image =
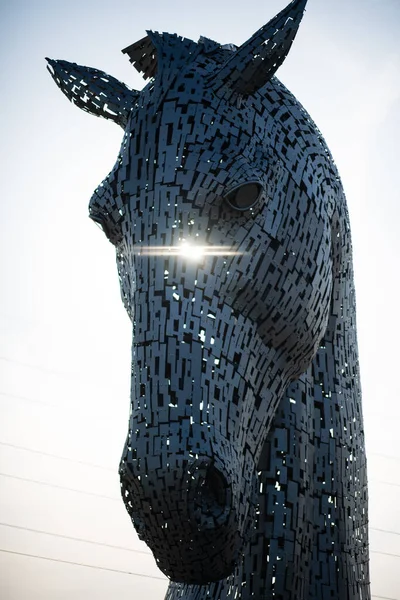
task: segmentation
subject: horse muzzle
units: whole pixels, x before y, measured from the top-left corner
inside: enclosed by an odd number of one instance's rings
[[[181,460],[175,456],[173,469],[172,460],[167,467],[148,474],[139,473],[135,461],[121,463],[120,473],[123,497],[139,537],[150,547],[161,570],[173,581],[200,585],[226,578],[231,574],[238,559],[243,542],[241,533],[239,509],[235,492],[236,486],[232,479],[214,459],[207,456],[192,457],[188,460]]]

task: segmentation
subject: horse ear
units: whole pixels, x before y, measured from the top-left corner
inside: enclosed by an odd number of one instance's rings
[[[284,61],[291,47],[303,16],[307,0],[293,0],[285,9],[259,30],[233,54],[211,79],[215,81],[216,88],[227,87],[244,96],[250,95],[265,85],[272,77]]]
[[[161,75],[165,78],[166,72],[170,78],[174,78],[181,67],[188,64],[193,61],[202,49],[197,43],[190,39],[181,37],[176,34],[162,33],[154,31],[147,31],[147,36],[122,50],[122,53],[127,54],[130,61],[137,71],[142,74],[145,79]],[[164,87],[167,85],[163,82]]]
[[[140,93],[130,89],[123,83],[101,71],[96,69],[61,60],[54,60],[47,58],[49,72],[57,85],[70,101],[83,110],[97,116],[112,120],[125,129],[130,111]]]
[[[155,76],[157,72],[157,49],[151,36],[148,35],[122,50],[122,53],[127,54],[130,61],[137,71],[142,74],[145,79],[148,79]]]

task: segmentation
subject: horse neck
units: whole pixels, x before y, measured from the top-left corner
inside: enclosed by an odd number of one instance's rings
[[[259,467],[260,488],[258,517],[241,562],[232,576],[221,582],[207,586],[188,586],[184,584],[171,584],[165,600],[222,600],[229,599],[320,600],[326,596],[348,600],[369,599],[367,537],[366,490],[364,444],[359,402],[360,397],[358,376],[352,377],[353,387],[342,387],[343,383],[338,376],[339,366],[329,331],[311,366],[301,378],[290,386],[281,402],[264,448]],[[347,362],[347,370],[354,368]]]

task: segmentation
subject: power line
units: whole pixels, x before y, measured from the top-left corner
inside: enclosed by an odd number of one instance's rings
[[[150,556],[152,555],[147,551],[130,548],[96,541],[83,538],[50,532],[43,530],[36,529],[3,522],[0,522],[0,526],[21,530],[54,537],[96,545],[110,548],[120,550],[143,554]],[[400,555],[380,551],[370,550],[371,554],[372,553],[400,558]],[[387,533],[393,533],[392,531]]]
[[[152,556],[149,551],[141,550],[110,544],[95,541],[62,534],[59,534],[42,530],[35,529],[2,522],[0,522],[0,526],[7,527],[15,529],[27,531],[44,535],[75,541],[116,549],[126,551],[137,553],[144,554],[148,556]]]
[[[80,372],[65,372],[52,369],[42,365],[37,365],[29,363],[12,358],[4,356],[0,356],[0,361],[5,362],[34,370],[65,379],[78,380],[89,383],[89,379],[84,373]]]
[[[58,408],[57,406],[51,403],[45,401],[39,400],[24,396],[20,395],[16,395],[11,393],[5,392],[0,391],[0,395],[5,397],[9,397],[13,399],[19,400],[26,401],[56,408]]]
[[[84,414],[85,418],[89,418],[93,421],[100,420],[97,413],[98,412],[94,413],[95,410],[98,411],[98,407],[94,407],[93,410],[83,410],[81,406],[74,406],[63,404],[59,405],[49,402],[37,399],[22,395],[18,395],[7,392],[0,391],[0,396],[7,398],[11,398],[14,400],[18,400],[31,403],[38,404],[52,408],[57,410],[61,410],[65,412],[77,413],[79,411],[80,419]],[[110,418],[110,411],[108,411],[103,413],[105,417]]]
[[[400,484],[398,483],[388,482],[384,481],[380,481],[372,479],[371,481],[372,481],[377,484],[383,485],[387,485],[395,487],[400,487]]]
[[[394,456],[381,453],[373,452],[367,452],[366,454],[367,456],[371,455],[373,456],[377,456],[388,459],[392,460],[396,460],[400,461],[400,456]]]
[[[39,485],[42,485],[59,489],[63,489],[74,492],[119,502],[119,498],[117,498],[92,492],[81,490],[74,488],[59,485],[34,479],[17,476],[0,472],[0,476],[11,478]],[[0,441],[0,445],[14,448],[29,452],[33,452],[39,454],[62,460],[96,468],[110,472],[114,472],[113,469],[92,463],[91,463],[57,455],[50,453],[40,451],[25,447]],[[369,527],[370,530],[376,531],[393,535],[400,535],[400,532],[392,531],[380,528]],[[377,483],[396,486],[400,488],[400,484],[396,484],[388,482],[379,482]]]
[[[58,455],[44,451],[40,451],[29,447],[22,446],[15,444],[0,441],[0,445],[10,447],[21,450],[55,458],[62,460],[96,468],[116,473],[115,469],[94,463],[87,462]],[[372,479],[376,483],[389,485],[396,486],[400,487],[400,484],[389,482],[379,481]],[[7,394],[0,392],[0,395],[8,395],[17,399],[30,400],[29,398]],[[31,401],[47,404],[52,407],[59,408],[55,405],[46,403],[38,400],[33,400]],[[391,457],[384,455],[379,455],[387,458],[391,458],[396,460],[398,457]],[[374,454],[373,452],[368,454]]]
[[[28,478],[26,478],[10,474],[0,472],[0,476],[13,479],[22,481],[50,487],[87,495],[92,496],[98,497],[117,502],[121,502],[118,498],[87,491],[77,489],[66,486],[59,485]]]
[[[16,365],[38,371],[46,374],[55,376],[64,379],[89,383],[89,378],[84,374],[80,372],[64,372],[49,368],[45,366],[32,364],[22,361],[4,356],[0,356],[0,361]]]
[[[15,399],[39,404],[59,410],[74,411],[81,410],[81,407],[62,406],[36,399],[25,396],[0,391],[0,396],[9,397]],[[97,468],[111,471],[113,469],[94,464],[92,465],[83,461],[73,461],[73,459],[52,455],[56,458],[60,458],[62,460],[66,460],[76,462]],[[379,456],[387,459],[398,460],[400,461],[400,457],[387,455],[373,452],[368,452],[368,456],[370,455]],[[397,484],[388,482],[374,481],[377,483],[390,485],[400,487],[400,484]],[[87,416],[93,419],[93,414],[88,412]],[[45,454],[46,453],[28,449],[33,452]],[[20,449],[25,449],[16,445],[13,447],[17,447]],[[7,444],[10,446],[13,444]],[[3,445],[6,445],[4,442]]]
[[[99,494],[92,492],[77,489],[41,481],[3,473],[0,473],[0,476],[8,477],[23,481],[56,488],[57,489],[63,489],[74,492],[93,496],[103,498],[114,501],[121,501],[117,498]],[[381,528],[373,527],[369,527],[369,531],[375,531],[392,535],[400,536],[400,532],[393,531]],[[43,453],[39,451],[36,451],[37,453],[51,456],[57,458],[91,466],[91,463],[86,463],[82,461],[76,461],[72,459],[61,457],[47,453]],[[0,444],[13,447],[29,451],[32,451],[26,448],[6,443],[0,442]],[[109,472],[111,469],[106,468],[99,465],[95,465],[101,469],[103,468]]]
[[[24,451],[62,460],[87,466],[107,471],[116,474],[117,470],[94,463],[66,457],[55,454],[49,452],[41,451],[27,447],[0,441],[0,445]]]
[[[375,531],[386,533],[394,535],[396,535],[400,536],[400,532],[396,532],[380,528],[371,527],[368,529]]]
[[[117,502],[120,502],[120,499],[118,498],[78,489],[59,485],[28,478],[13,475],[0,472],[0,476],[6,477],[26,482],[33,483],[46,486],[69,491],[80,494],[88,495],[105,499]],[[383,533],[400,536],[400,532],[391,531],[381,528],[369,527],[369,530],[373,531],[377,531]],[[370,552],[375,552],[381,554],[385,554],[380,552],[374,551]],[[399,555],[389,555],[397,557]]]
[[[148,575],[140,573],[133,572],[110,568],[97,566],[84,563],[79,563],[74,561],[70,561],[48,557],[37,555],[14,551],[9,550],[0,548],[0,552],[2,552],[14,555],[22,556],[66,564],[77,566],[118,573],[141,577],[151,579],[163,581],[167,582],[166,578]],[[382,596],[372,595],[372,597],[381,600],[395,600],[397,599]]]
[[[65,378],[70,378],[68,377],[76,378],[80,376],[72,373],[65,373],[44,367],[40,365],[34,365],[15,359],[3,356],[0,356],[0,360],[6,362],[29,368],[35,370]]]
[[[383,555],[388,556],[400,558],[400,554],[396,554],[384,552],[372,550],[370,550],[371,553]]]
[[[77,566],[101,570],[135,576],[167,582],[168,581],[166,578],[148,575],[140,573],[133,572],[116,569],[112,568],[104,567],[71,561],[53,558],[49,557],[26,553],[0,548],[0,552],[8,553],[9,554],[22,556],[55,562]]]
[[[31,398],[26,396],[13,394],[11,393],[0,391],[0,395],[5,397],[9,397],[14,399],[19,400],[41,404],[52,408],[65,410],[69,411],[73,411],[82,410],[81,407],[72,407],[69,405],[56,405],[52,403],[37,399]],[[367,452],[367,456],[378,456],[387,459],[393,460],[400,461],[400,456],[390,455],[374,452]],[[0,355],[0,360],[6,360],[9,362],[16,362],[19,364],[27,366],[31,368],[37,368],[33,366],[23,363],[2,357]],[[93,418],[92,412],[87,414],[92,418]],[[384,482],[377,482],[380,483],[386,483]],[[392,484],[395,485],[400,485],[400,484]]]

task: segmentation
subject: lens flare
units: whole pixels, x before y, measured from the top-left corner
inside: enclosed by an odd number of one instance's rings
[[[183,241],[182,243],[176,246],[141,246],[137,245],[134,250],[136,254],[148,256],[179,256],[192,261],[199,261],[208,256],[233,256],[243,254],[243,252],[239,252],[228,246],[200,245]]]

